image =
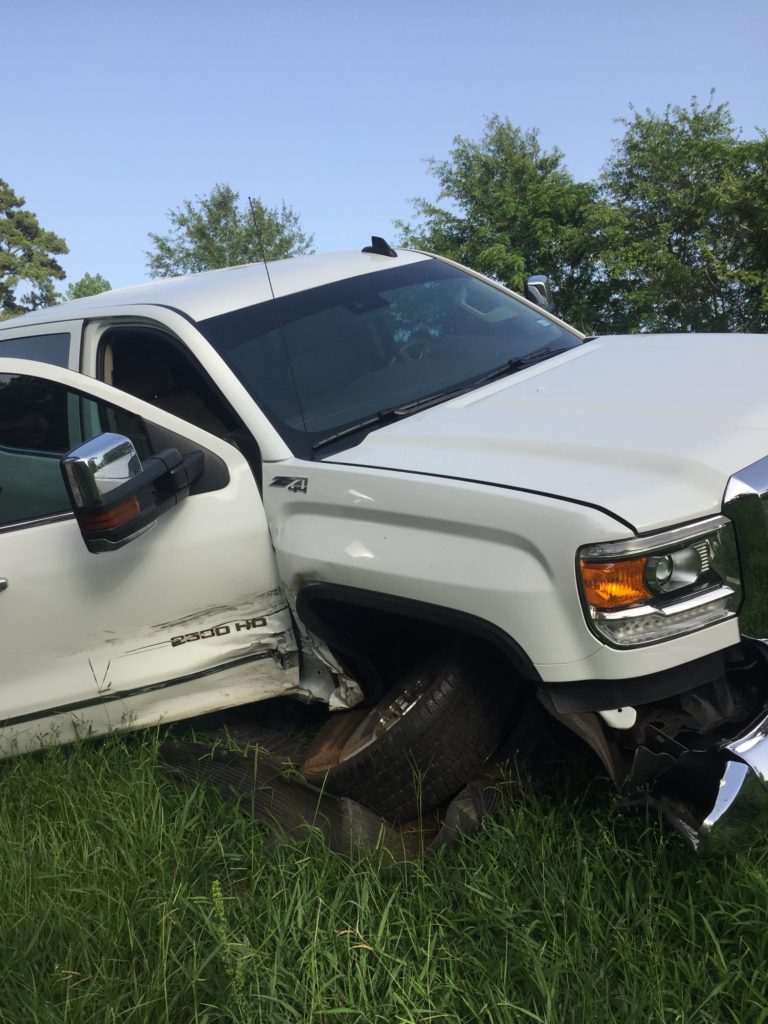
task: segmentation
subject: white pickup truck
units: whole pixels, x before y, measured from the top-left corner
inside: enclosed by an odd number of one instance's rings
[[[334,711],[313,742],[304,773],[398,821],[447,799],[477,771],[532,699],[589,743],[619,787],[650,792],[682,827],[705,833],[735,799],[749,774],[768,777],[768,398],[768,344],[764,336],[683,335],[586,338],[549,312],[541,284],[531,282],[528,300],[449,260],[375,241],[363,250],[239,267],[108,292],[0,323],[0,751],[6,755],[80,735],[174,720],[283,695],[327,703]]]

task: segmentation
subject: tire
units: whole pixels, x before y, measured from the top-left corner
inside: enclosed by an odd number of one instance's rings
[[[393,823],[410,821],[442,804],[460,790],[497,747],[505,730],[514,684],[508,666],[466,649],[433,657],[409,673],[372,708],[334,714],[313,739],[303,767],[303,776],[311,783],[357,801]]]

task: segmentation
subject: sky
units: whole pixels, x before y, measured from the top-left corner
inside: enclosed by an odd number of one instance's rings
[[[726,102],[746,138],[768,127],[768,0],[648,0],[634,5],[622,0],[550,0],[540,5],[514,0],[345,0],[264,2],[260,0],[98,0],[0,0],[6,109],[0,134],[0,176],[23,198],[44,227],[64,236],[71,253],[61,260],[70,283],[87,272],[103,274],[117,288],[146,280],[147,233],[168,231],[168,211],[224,182],[270,206],[291,205],[320,252],[361,247],[376,233],[396,242],[395,220],[412,218],[411,198],[437,195],[425,158],[447,156],[455,135],[479,140],[486,116],[497,113],[524,129],[538,128],[544,148],[560,147],[572,174],[581,181],[597,176],[632,106],[662,112],[668,104],[687,105],[694,94],[704,103],[714,87],[716,102]]]

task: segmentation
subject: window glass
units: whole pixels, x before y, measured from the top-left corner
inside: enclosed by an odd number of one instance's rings
[[[199,328],[225,359],[297,454],[306,454],[341,435],[350,437],[348,444],[360,440],[357,429],[370,430],[387,421],[387,414],[423,400],[449,395],[494,371],[513,372],[515,361],[542,358],[581,344],[579,336],[515,298],[503,289],[438,260],[430,259],[344,280],[199,322]]]
[[[60,457],[80,444],[105,431],[112,431],[130,436],[141,456],[149,450],[141,420],[120,410],[89,398],[58,383],[22,375],[0,374],[0,527],[33,519],[71,511],[60,468]]]
[[[68,358],[70,335],[66,333],[44,334],[3,340],[0,332],[0,357],[21,358],[48,363],[66,368],[68,364]]]
[[[205,337],[221,355],[292,449],[301,453],[306,443],[304,425],[283,339],[283,332],[274,302],[265,302],[208,319],[197,324]]]
[[[241,424],[215,385],[181,345],[165,332],[144,326],[123,325],[107,330],[100,341],[100,375],[115,387],[221,437],[240,429]]]

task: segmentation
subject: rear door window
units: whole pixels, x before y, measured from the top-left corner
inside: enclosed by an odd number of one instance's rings
[[[70,334],[65,332],[59,333],[29,335],[3,340],[0,331],[0,357],[20,358],[38,361],[65,368],[68,364]]]

